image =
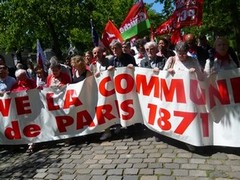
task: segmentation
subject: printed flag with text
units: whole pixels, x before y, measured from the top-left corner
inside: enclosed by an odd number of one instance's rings
[[[176,0],[175,2],[176,6],[176,9],[171,16],[170,16],[168,20],[163,23],[155,30],[155,34],[157,35],[161,35],[166,34],[173,33],[175,30],[180,29],[184,27],[191,26],[198,26],[202,24],[203,6],[204,0],[186,0],[184,1],[180,0]]]
[[[119,30],[124,40],[131,38],[135,36],[141,32],[146,30],[150,28],[151,27],[150,22],[148,18],[146,9],[142,0],[140,0],[135,4],[133,5],[124,21],[123,22]]]

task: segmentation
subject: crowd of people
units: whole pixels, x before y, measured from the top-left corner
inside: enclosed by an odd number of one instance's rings
[[[47,73],[40,65],[33,66],[33,62],[29,61],[26,68],[20,63],[17,64],[15,74],[10,76],[4,57],[0,55],[0,95],[2,96],[6,93],[17,92],[37,88],[42,89],[45,87],[60,87],[72,83],[76,83],[82,81],[86,78],[93,75],[98,77],[102,71],[108,70],[110,71],[117,67],[127,67],[134,70],[134,67],[140,67],[152,69],[154,73],[158,73],[163,70],[167,71],[172,74],[178,71],[188,71],[196,74],[197,78],[202,81],[207,77],[217,73],[222,70],[234,69],[239,67],[239,60],[235,52],[229,45],[228,40],[224,37],[217,37],[211,47],[205,35],[197,37],[192,34],[188,34],[172,48],[173,46],[167,36],[159,38],[158,43],[144,39],[138,39],[133,43],[126,41],[122,43],[116,40],[113,40],[110,45],[111,54],[106,54],[107,51],[101,47],[94,47],[93,50],[87,51],[83,55],[73,54],[63,62],[54,56],[49,60]],[[112,136],[110,128],[107,128],[100,138],[100,140],[106,140]],[[115,132],[119,132],[119,127],[116,127]],[[156,141],[160,140],[156,134]],[[127,128],[125,131],[128,132]]]

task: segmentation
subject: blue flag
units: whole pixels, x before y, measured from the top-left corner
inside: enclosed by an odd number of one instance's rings
[[[95,47],[99,45],[99,37],[97,33],[93,24],[92,19],[90,20],[91,28],[92,41]]]

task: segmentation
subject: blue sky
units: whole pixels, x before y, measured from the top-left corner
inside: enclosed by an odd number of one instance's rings
[[[163,5],[159,3],[154,3],[153,7],[151,8],[153,9],[157,12],[161,12]],[[155,1],[153,0],[143,0],[143,2],[149,4],[149,3],[153,3]]]

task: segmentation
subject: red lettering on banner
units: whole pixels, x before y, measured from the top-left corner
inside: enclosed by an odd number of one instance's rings
[[[39,125],[35,124],[29,124],[31,125],[27,125],[23,130],[23,134],[27,137],[32,138],[32,137],[36,137],[41,133],[41,129]]]
[[[149,96],[153,89],[154,93],[154,97],[159,98],[159,88],[160,90],[159,78],[154,76],[151,76],[149,81],[147,84],[147,80],[146,75],[139,75],[139,73],[136,77],[136,89],[137,93],[140,93],[140,90],[142,90],[142,94],[146,96]]]
[[[217,97],[220,102],[220,103],[225,105],[230,104],[229,94],[227,86],[227,84],[226,80],[219,80],[218,82],[217,80],[218,89],[217,89],[210,84],[209,91],[210,104],[210,108],[213,108],[216,104],[214,97]]]
[[[240,103],[240,77],[238,77],[230,79],[231,84],[233,93],[234,101],[236,103]]]
[[[55,116],[57,126],[60,133],[64,132],[68,132],[67,131],[66,127],[72,125],[74,123],[74,119],[72,117],[68,116],[57,116],[56,118]]]
[[[129,120],[133,117],[134,113],[134,108],[131,107],[132,104],[133,106],[133,100],[126,100],[122,102],[120,106],[123,111],[127,113],[127,115],[122,114],[122,120]]]
[[[22,97],[16,97],[15,99],[16,107],[18,115],[29,114],[32,112],[30,108],[30,104],[29,100],[28,102],[29,98],[28,96],[24,96]],[[28,106],[29,108],[29,109],[27,108]]]
[[[113,108],[112,107],[110,104],[106,104],[108,105],[104,105],[96,107],[95,112],[96,110],[96,118],[97,116],[98,124],[100,125],[105,123],[105,119],[111,120],[117,117],[112,114],[111,113]]]
[[[115,88],[118,93],[122,94],[126,94],[132,91],[135,83],[133,77],[131,75],[127,74],[120,74],[116,76],[114,80],[115,80]],[[125,81],[124,85],[126,85],[126,87],[123,87],[123,83],[122,82],[124,79]]]
[[[159,108],[158,115],[159,115],[158,119],[156,116],[157,108],[157,106],[153,104],[148,104],[148,108],[150,109],[149,114],[149,118],[148,123],[152,125],[154,125],[156,117],[157,119],[157,123],[159,127],[163,130],[170,130],[171,128],[172,127],[170,122],[169,121],[171,117],[171,115],[169,111],[163,108]]]
[[[114,86],[113,89],[109,90],[107,88],[107,84],[108,82],[112,82],[112,80],[109,76],[107,77],[102,79],[100,83],[99,84],[99,91],[101,95],[107,97],[112,95],[115,94]]]
[[[170,121],[172,117],[171,118],[171,114],[167,109],[161,108],[159,108],[159,112],[157,106],[157,105],[152,104],[148,104],[149,111],[148,122],[150,125],[154,126],[157,121],[157,123],[158,127],[163,130],[166,131],[170,130],[172,127],[172,125]],[[173,116],[176,117],[184,117],[174,131],[174,133],[182,135],[187,129],[194,120],[196,118],[197,114],[196,112],[189,112],[177,111],[173,111]],[[209,137],[208,113],[200,113],[200,117],[202,120],[202,125],[203,137]],[[159,117],[157,117],[157,110],[158,112]]]
[[[202,105],[206,104],[206,99],[205,90],[201,88],[201,91],[200,88],[198,85],[199,84],[197,80],[191,80],[190,83],[190,88],[191,86],[190,93],[190,98],[192,101],[193,102],[198,105]]]
[[[6,128],[4,133],[7,139],[11,140],[20,139],[21,139],[21,135],[19,123],[18,121],[12,121],[11,123],[12,127],[8,127]],[[26,126],[23,129],[23,135],[27,137],[37,137],[41,132],[40,133],[41,129],[40,126],[36,124],[30,124]]]
[[[168,110],[164,109],[165,108],[160,108],[159,111],[159,116],[160,116],[157,121],[158,122],[158,126],[163,130],[170,130],[171,128],[172,127],[170,122],[169,122],[171,115]]]
[[[47,93],[46,96],[47,103],[48,109],[49,111],[58,110],[60,109],[59,105],[55,105],[54,102],[54,97],[53,99],[54,93]]]
[[[73,105],[77,107],[78,106],[82,105],[82,103],[78,98],[76,95],[76,91],[73,89],[68,90],[66,91],[66,95],[65,97],[63,109],[66,109]]]
[[[152,104],[148,104],[149,112],[148,122],[149,124],[154,125],[155,120],[156,116],[157,109],[157,105]]]
[[[161,93],[161,101],[163,97],[163,94],[166,100],[166,101],[171,102],[173,101],[173,97],[175,93],[176,95],[176,99],[178,103],[186,103],[185,89],[183,79],[172,79],[170,84],[170,88],[168,88],[167,84],[165,79],[161,79],[161,88],[162,86]]]
[[[77,129],[81,129],[85,126],[94,127],[95,125],[94,121],[93,123],[93,118],[91,116],[88,111],[84,110],[85,111],[78,112],[77,115]]]
[[[183,117],[182,121],[180,123],[176,129],[175,129],[174,133],[179,134],[183,134],[185,131],[193,121],[196,118],[197,114],[198,113],[188,112],[174,111],[174,116],[179,117]]]
[[[9,115],[9,111],[11,102],[11,99],[0,99],[0,111],[3,117],[7,117]]]
[[[19,126],[18,121],[13,121],[11,122],[12,126],[13,127],[10,127],[6,128],[5,133],[6,138],[12,140],[17,139],[21,139],[21,136]]]

